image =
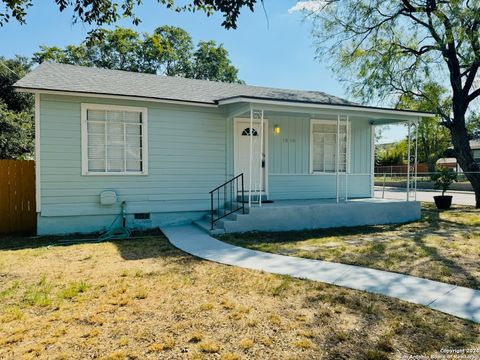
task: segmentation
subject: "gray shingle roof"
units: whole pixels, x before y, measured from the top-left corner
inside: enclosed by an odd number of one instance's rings
[[[128,96],[199,103],[215,104],[220,100],[239,96],[273,100],[290,101],[322,104],[355,105],[349,101],[322,92],[281,89],[225,83],[140,73],[77,66],[53,63],[43,63],[17,82],[15,86],[20,89],[45,90],[96,94]]]

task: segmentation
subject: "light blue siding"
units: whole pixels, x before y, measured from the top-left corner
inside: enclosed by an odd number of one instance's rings
[[[284,115],[271,115],[269,118],[269,168],[269,174],[309,174],[309,169],[310,117],[306,116]],[[273,133],[274,126],[280,126],[281,132],[278,136]]]
[[[102,206],[99,202],[99,194],[105,190],[115,190],[121,201],[125,201],[130,223],[135,225],[132,213],[152,213],[152,226],[191,220],[200,216],[210,208],[209,191],[234,175],[234,146],[233,119],[227,110],[194,106],[171,105],[149,102],[52,95],[42,95],[40,107],[41,129],[41,165],[40,169],[41,187],[41,212],[38,218],[39,233],[55,233],[99,230],[109,225],[120,211],[120,202],[113,206]],[[108,176],[82,175],[81,142],[81,103],[92,103],[144,107],[148,108],[148,175]],[[310,114],[267,112],[268,126],[268,195],[271,200],[289,199],[332,198],[336,196],[336,177],[330,174],[310,174]],[[371,189],[371,127],[367,119],[356,119],[351,121],[351,174],[348,178],[348,197],[369,197]],[[345,179],[342,175],[340,179],[340,195],[344,197]],[[281,126],[281,135],[275,135],[272,130],[275,125]]]
[[[270,175],[269,180],[269,199],[273,200],[292,199],[311,199],[332,198],[336,197],[336,175]],[[345,184],[345,176],[341,175],[339,181],[339,194],[340,198],[344,198],[346,193],[349,198],[370,197],[370,185],[371,179],[370,175],[349,175],[347,183],[348,187],[348,193]]]
[[[41,217],[73,216],[82,215],[113,215],[119,212],[119,206],[103,206],[99,204],[99,195],[103,190],[110,189],[115,190],[119,196],[119,201],[127,201],[127,211],[168,213],[174,211],[200,211],[209,209],[209,190],[223,182],[226,176],[225,138],[226,130],[225,116],[221,110],[201,107],[188,107],[131,101],[46,95],[42,95],[40,108],[41,128]],[[81,176],[81,103],[103,103],[113,105],[148,107],[148,175],[128,176]]]

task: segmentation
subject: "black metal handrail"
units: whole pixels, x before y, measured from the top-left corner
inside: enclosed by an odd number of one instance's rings
[[[242,210],[243,215],[245,213],[244,198],[244,177],[242,173],[210,191],[211,207],[211,229],[213,230],[216,222],[221,219],[235,212]],[[239,196],[241,197],[239,202]],[[217,206],[215,209],[215,203]]]

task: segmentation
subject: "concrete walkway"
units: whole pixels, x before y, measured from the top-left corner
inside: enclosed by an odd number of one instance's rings
[[[173,245],[183,251],[200,258],[220,263],[279,274],[288,275],[298,278],[323,282],[349,288],[397,298],[410,302],[427,306],[433,309],[465,319],[480,323],[480,291],[406,275],[342,264],[280,255],[251,250],[231,245],[215,239],[199,228],[194,225],[177,226],[165,227],[161,229]]]

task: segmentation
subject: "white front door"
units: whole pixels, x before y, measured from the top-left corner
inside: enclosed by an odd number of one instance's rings
[[[253,129],[250,129],[250,120],[240,120],[236,119],[234,128],[235,130],[235,175],[244,173],[244,181],[245,191],[253,190],[253,192],[260,193],[265,191],[266,146],[265,137],[266,130],[261,132],[261,124],[257,121],[253,122]],[[250,142],[252,139],[252,165],[250,168]],[[265,121],[263,125],[264,130],[268,128]],[[250,137],[250,130],[252,133],[252,137]],[[252,170],[250,175],[250,169]],[[263,142],[262,138],[263,133]]]

